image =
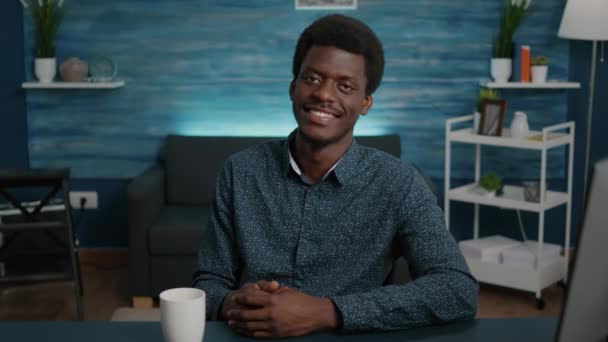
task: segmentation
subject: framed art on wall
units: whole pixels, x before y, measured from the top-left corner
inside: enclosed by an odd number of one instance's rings
[[[295,10],[334,10],[353,9],[357,9],[357,0],[295,0]]]

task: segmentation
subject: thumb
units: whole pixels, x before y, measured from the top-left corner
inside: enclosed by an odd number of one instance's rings
[[[276,281],[274,280],[269,282],[265,280],[261,280],[256,283],[256,284],[260,289],[266,292],[271,293],[275,292],[276,291],[280,288],[280,284]]]

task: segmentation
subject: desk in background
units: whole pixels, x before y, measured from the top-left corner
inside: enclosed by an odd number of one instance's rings
[[[343,335],[324,333],[311,335],[299,338],[286,339],[290,341],[307,342],[355,342],[372,341],[377,342],[422,341],[428,342],[443,341],[465,341],[469,342],[484,341],[500,342],[505,341],[514,342],[533,341],[537,342],[548,341],[553,341],[557,327],[558,320],[554,318],[523,318],[521,319],[484,319],[461,323],[403,331],[368,334]],[[38,321],[28,322],[0,322],[0,337],[3,342],[57,342],[164,342],[159,322],[96,322],[92,321],[82,322],[42,322]],[[207,323],[204,342],[237,342],[254,340],[234,334],[223,322],[212,321]]]

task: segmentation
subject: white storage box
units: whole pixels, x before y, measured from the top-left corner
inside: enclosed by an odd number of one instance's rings
[[[502,252],[502,258],[503,264],[519,268],[521,268],[537,270],[538,266],[538,243],[535,241],[527,241],[516,246],[505,249]],[[543,243],[541,255],[541,265],[546,266],[560,261],[561,250],[562,246],[548,243]]]
[[[499,235],[495,235],[487,237],[481,238],[475,240],[466,240],[458,242],[461,251],[465,257],[470,258],[477,259],[487,263],[499,264],[502,262],[501,257],[501,251],[508,248],[518,245],[521,242]]]

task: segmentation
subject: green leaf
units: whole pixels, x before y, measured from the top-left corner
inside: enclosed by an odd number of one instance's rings
[[[35,40],[36,44],[36,56],[42,58],[55,57],[54,43],[63,15],[63,9],[58,6],[58,0],[42,0],[40,3],[36,0],[30,2],[31,5],[30,10],[32,18],[34,23],[36,36]]]
[[[478,184],[483,188],[489,191],[495,191],[501,188],[502,186],[502,179],[495,173],[489,173],[487,174],[482,176],[479,180]]]
[[[500,21],[498,33],[494,42],[493,57],[498,58],[511,58],[513,37],[519,27],[523,22],[529,11],[531,6],[526,7],[526,3],[514,4],[509,0],[505,0],[504,3],[503,12]]]

